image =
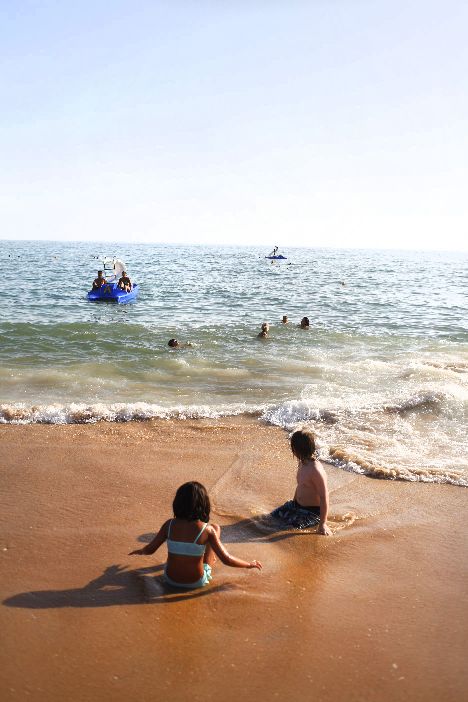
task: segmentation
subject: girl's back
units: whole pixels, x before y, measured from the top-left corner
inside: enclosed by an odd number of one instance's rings
[[[217,557],[224,563],[233,567],[262,569],[261,563],[255,560],[248,562],[230,555],[220,541],[221,528],[216,524],[209,525],[210,511],[210,501],[205,487],[195,480],[180,486],[173,501],[174,518],[166,521],[152,541],[143,548],[132,551],[129,555],[151,555],[167,540],[168,558],[164,573],[166,582],[172,586],[187,588],[197,588],[208,584],[212,578],[211,568]]]
[[[207,532],[208,524],[200,520],[190,521],[183,519],[175,518],[168,521],[167,530],[167,540],[168,556],[166,569],[168,577],[180,583],[188,583],[196,581],[203,576],[205,551],[209,533]]]

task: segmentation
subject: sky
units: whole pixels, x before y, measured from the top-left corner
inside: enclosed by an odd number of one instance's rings
[[[450,0],[214,0],[128,1],[0,0],[0,238],[259,245],[468,250],[468,92],[468,2]]]

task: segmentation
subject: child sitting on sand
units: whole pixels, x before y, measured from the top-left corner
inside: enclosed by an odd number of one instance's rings
[[[190,589],[204,586],[212,579],[211,568],[217,557],[227,566],[262,570],[262,564],[256,560],[248,562],[230,555],[220,541],[220,527],[216,524],[209,524],[210,510],[210,501],[205,487],[197,482],[188,482],[178,488],[173,503],[174,518],[166,521],[152,541],[143,548],[132,551],[129,555],[152,555],[167,540],[168,557],[164,572],[166,582],[172,586]]]
[[[301,430],[293,433],[291,440],[291,449],[294,456],[298,459],[297,486],[293,500],[289,500],[283,505],[272,512],[271,516],[285,522],[289,527],[302,529],[318,525],[317,533],[324,535],[331,535],[332,533],[326,522],[328,513],[328,497],[327,478],[324,468],[315,455],[315,441],[313,435],[309,432]]]

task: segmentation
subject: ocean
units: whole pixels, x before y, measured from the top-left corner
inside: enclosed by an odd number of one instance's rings
[[[215,417],[249,414],[289,430],[306,425],[316,433],[321,457],[346,470],[381,478],[468,485],[467,455],[468,379],[468,253],[282,248],[288,260],[272,265],[262,247],[228,247],[2,241],[0,246],[3,286],[0,314],[0,423],[75,423],[105,421],[140,421],[156,417],[178,418]],[[124,259],[131,279],[141,285],[137,302],[125,305],[88,302],[86,294],[104,255]],[[166,342],[174,337],[193,346],[170,350]],[[257,338],[263,321],[271,324],[268,339]],[[310,330],[298,328],[302,316],[310,318]]]

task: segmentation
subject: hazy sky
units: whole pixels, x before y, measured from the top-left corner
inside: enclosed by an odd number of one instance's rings
[[[468,2],[448,0],[248,0],[88,1],[46,0],[11,2],[0,3],[0,238],[21,239],[105,240],[282,245],[468,249]]]

